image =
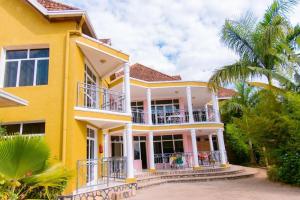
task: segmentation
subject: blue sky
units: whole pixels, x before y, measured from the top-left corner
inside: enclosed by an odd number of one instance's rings
[[[83,9],[87,11],[93,25],[99,38],[111,38],[113,46],[131,55],[131,63],[137,62],[169,74],[174,75],[181,74],[184,79],[207,81],[212,73],[215,69],[231,63],[237,60],[237,57],[220,42],[219,37],[220,30],[226,18],[235,19],[244,13],[250,10],[257,18],[261,17],[265,10],[272,0],[162,0],[86,0],[82,1],[74,0],[59,0],[62,2],[70,4]],[[300,4],[290,16],[293,25],[299,22]]]

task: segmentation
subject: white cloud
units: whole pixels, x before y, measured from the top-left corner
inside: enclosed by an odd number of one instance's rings
[[[181,74],[184,79],[189,79],[207,81],[214,70],[227,64],[234,62],[237,58],[234,53],[222,45],[219,40],[219,31],[226,18],[236,18],[250,9],[256,16],[261,17],[264,11],[272,0],[194,0],[87,0],[83,1],[69,0],[62,0],[62,1],[87,10],[99,38],[111,38],[113,46],[130,54],[132,63],[138,62],[154,68],[171,75]],[[294,24],[298,22],[297,15],[300,11],[300,6],[298,6],[291,18]]]

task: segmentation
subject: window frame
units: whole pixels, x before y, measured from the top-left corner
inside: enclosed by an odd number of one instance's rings
[[[24,136],[45,136],[46,132],[46,122],[44,121],[28,121],[30,122],[25,122],[11,123],[7,123],[1,124],[1,126],[16,125],[20,125],[19,135]],[[24,124],[34,124],[34,123],[38,124],[39,123],[44,123],[45,125],[45,129],[44,133],[34,134],[23,134],[23,128]],[[4,135],[7,136],[16,136],[14,135]]]
[[[35,86],[41,86],[48,85],[49,83],[49,75],[50,55],[50,48],[48,47],[38,47],[34,48],[18,48],[12,49],[14,48],[8,49],[3,49],[2,52],[1,66],[2,66],[1,72],[3,72],[3,74],[1,78],[1,87],[6,88],[20,87]],[[20,86],[20,80],[21,62],[27,60],[34,60],[34,68],[33,79],[33,83],[32,85],[28,85]],[[6,66],[7,62],[17,62],[17,72],[15,86],[5,86],[5,82]],[[42,60],[48,60],[48,65],[47,84],[37,84],[36,85],[37,81],[38,62]],[[17,51],[20,50],[26,50],[27,52],[27,57],[25,58],[11,59],[7,59],[7,51]],[[30,58],[30,51],[33,50],[38,50],[41,49],[48,49],[49,53],[49,57]]]
[[[153,143],[160,143],[161,148],[161,152],[163,152],[160,154],[165,154],[163,148],[164,144],[163,146],[163,142],[168,142],[172,141],[174,154],[176,152],[177,154],[176,150],[175,141],[181,141],[183,145],[183,153],[184,151],[184,141],[183,134],[167,134],[165,135],[156,135],[161,138],[158,140],[154,140]],[[163,136],[172,136],[172,139],[163,139]],[[175,135],[180,135],[183,137],[179,139],[174,138]]]

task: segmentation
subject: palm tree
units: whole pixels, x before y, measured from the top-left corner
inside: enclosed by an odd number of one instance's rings
[[[257,90],[253,87],[244,82],[239,83],[235,84],[236,95],[233,96],[230,100],[226,101],[222,104],[221,105],[221,113],[225,114],[226,113],[237,113],[240,115],[242,115],[245,120],[245,127],[246,133],[249,139],[248,142],[249,146],[251,163],[255,163],[255,159],[253,150],[252,146],[252,139],[251,141],[249,132],[250,128],[248,124],[248,118],[250,118],[251,112],[257,101]]]
[[[52,199],[63,190],[70,177],[69,171],[68,173],[61,164],[50,164],[49,159],[50,151],[43,138],[39,137],[10,136],[0,138],[0,164],[0,199],[10,199],[45,198]]]
[[[210,86],[214,89],[232,82],[238,82],[246,80],[249,78],[266,77],[270,86],[272,85],[272,81],[276,80],[285,85],[292,87],[294,84],[285,76],[286,72],[294,71],[294,68],[298,61],[298,56],[294,51],[298,44],[299,40],[300,31],[298,26],[292,27],[287,17],[290,10],[297,4],[298,0],[275,0],[267,9],[262,20],[258,22],[251,13],[247,13],[238,20],[226,20],[221,32],[221,40],[225,45],[231,49],[240,57],[239,61],[233,64],[225,66],[215,72],[209,81]]]

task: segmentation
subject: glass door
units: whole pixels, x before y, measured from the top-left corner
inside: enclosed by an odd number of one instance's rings
[[[88,127],[87,130],[87,183],[93,184],[92,183],[96,182],[97,176],[97,163],[98,165],[97,158],[97,132],[95,128]]]
[[[93,70],[86,64],[85,65],[85,75],[84,86],[85,90],[84,95],[85,93],[84,99],[84,103],[85,107],[92,108],[97,108],[98,106],[98,91],[99,93],[97,86],[97,77]]]

